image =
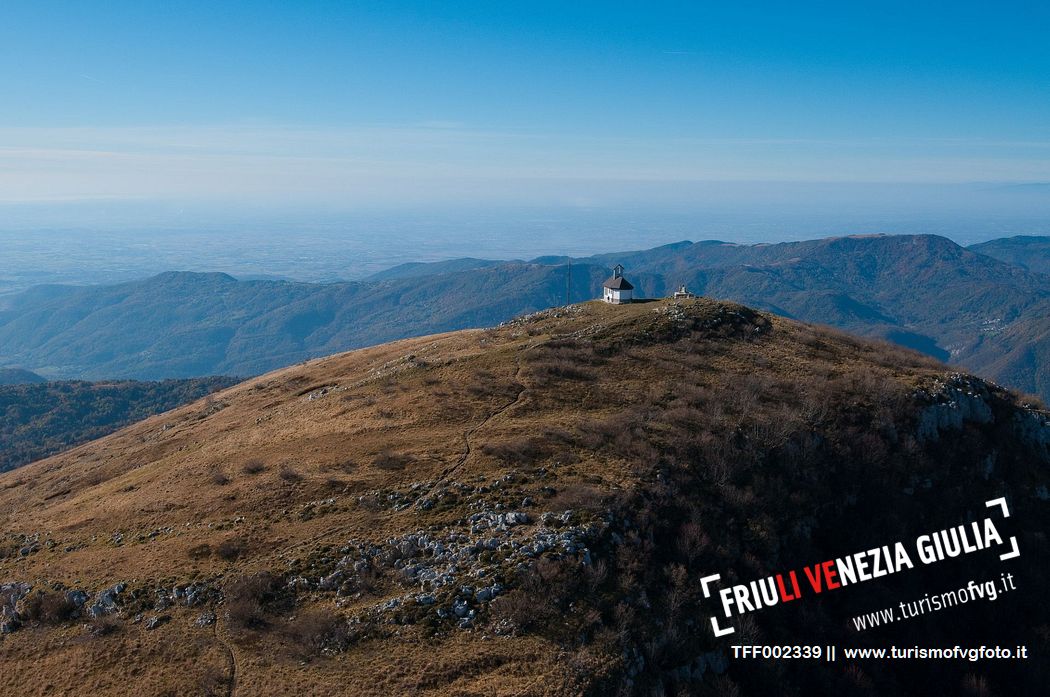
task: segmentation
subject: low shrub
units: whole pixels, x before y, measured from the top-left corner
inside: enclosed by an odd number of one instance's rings
[[[268,624],[265,606],[274,600],[279,586],[278,578],[266,571],[237,578],[228,583],[224,590],[227,617],[231,627],[242,630],[263,628]]]
[[[530,365],[532,379],[539,386],[544,386],[556,380],[566,380],[578,382],[586,382],[596,380],[595,375],[579,366],[576,362],[568,359],[553,359],[538,361]]]
[[[217,465],[209,470],[208,477],[212,484],[218,486],[224,486],[230,483],[231,480],[225,474]]]
[[[243,466],[242,470],[245,474],[254,475],[265,471],[266,467],[262,460],[256,458],[247,461]]]
[[[246,550],[246,544],[244,540],[240,538],[230,538],[220,543],[215,550],[218,556],[224,560],[229,561],[234,561],[244,554]]]
[[[382,470],[403,470],[415,457],[408,453],[396,453],[388,450],[384,450],[377,454],[373,461],[374,466]]]
[[[530,464],[546,458],[550,454],[549,443],[541,438],[529,437],[511,440],[493,444],[483,444],[482,451],[486,454],[507,462],[519,464]]]
[[[77,611],[76,605],[68,600],[65,593],[58,591],[41,591],[30,596],[24,601],[22,612],[28,620],[45,624],[55,625],[60,624],[73,618]]]
[[[546,634],[565,626],[564,622],[558,621],[581,589],[582,580],[577,564],[572,560],[543,558],[518,573],[514,589],[493,601],[491,605],[492,618],[497,624],[506,619],[518,630],[523,631],[533,630]]]
[[[329,612],[319,609],[305,611],[292,620],[284,629],[284,633],[293,648],[293,652],[303,658],[319,655],[323,652],[342,652],[350,643],[350,632],[348,623],[343,619]]]
[[[198,560],[210,557],[212,553],[212,549],[210,545],[205,543],[203,544],[196,545],[188,550],[188,556],[192,559]]]
[[[284,481],[290,483],[296,483],[303,480],[303,475],[296,470],[288,463],[283,463],[279,469],[279,477]]]

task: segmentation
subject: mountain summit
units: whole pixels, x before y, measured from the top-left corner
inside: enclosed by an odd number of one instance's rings
[[[848,618],[999,569],[996,556],[961,559],[740,618],[732,642],[713,636],[701,579],[713,573],[738,583],[914,536],[984,513],[984,501],[1007,497],[1025,565],[1011,567],[1028,589],[1047,586],[1045,478],[1050,431],[1046,416],[1000,388],[889,344],[862,340],[726,302],[693,299],[613,305],[594,301],[524,316],[492,329],[468,330],[399,341],[281,369],[0,478],[0,619],[5,660],[0,685],[5,693],[155,694],[162,684],[169,694],[769,694],[791,692],[923,695],[973,679],[971,664],[946,662],[935,670],[886,660],[828,673],[825,665],[731,661],[728,644],[955,645],[961,624],[989,645],[1047,625],[1047,609],[1035,592],[947,610],[936,623],[919,620],[857,634]],[[1032,693],[1049,680],[1044,662],[981,664],[988,690]],[[1050,633],[1026,637],[1037,656]]]

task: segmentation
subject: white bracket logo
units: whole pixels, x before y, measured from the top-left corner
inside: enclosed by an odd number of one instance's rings
[[[716,616],[711,616],[710,620],[715,637],[719,637],[734,633],[736,629],[732,627],[720,628]],[[700,579],[703,593],[705,598],[710,598],[712,594],[707,584],[720,580],[720,574],[715,574],[704,577]]]
[[[1000,506],[1005,519],[1010,517],[1010,512],[1005,497],[1001,497],[993,500],[986,501],[986,507]],[[1020,556],[1020,553],[1016,536],[1011,536],[1009,540],[1011,544],[1012,548],[1011,552],[1000,555],[1000,560],[1003,561]]]

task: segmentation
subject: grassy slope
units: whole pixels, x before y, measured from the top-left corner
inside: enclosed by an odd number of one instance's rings
[[[906,432],[915,429],[912,394],[944,376],[944,368],[915,354],[818,330],[729,304],[700,301],[613,307],[592,303],[515,322],[496,330],[468,331],[401,341],[287,368],[226,390],[210,406],[201,401],[0,478],[0,527],[7,532],[0,581],[30,581],[40,588],[62,584],[95,592],[121,580],[129,585],[121,628],[111,635],[91,639],[80,621],[27,626],[2,640],[6,665],[31,667],[43,679],[27,684],[20,669],[0,673],[4,693],[226,694],[232,678],[236,694],[572,694],[622,684],[623,648],[611,627],[620,626],[633,649],[652,652],[637,684],[656,685],[691,653],[719,650],[699,625],[670,628],[679,618],[700,616],[694,576],[716,567],[745,579],[958,518],[957,512],[1005,489],[1015,493],[1023,516],[1038,476],[1031,452],[1014,460],[1000,431],[968,429],[955,436],[960,452],[929,451]],[[478,538],[463,518],[497,508],[528,511],[530,523],[512,534],[535,535],[541,513],[572,510],[571,525],[598,530],[586,541],[608,575],[582,570],[574,556],[540,564],[546,580],[518,574],[494,556],[482,563],[510,589],[467,631],[434,617],[431,607],[376,615],[378,604],[419,591],[387,563],[366,579],[351,574],[339,596],[317,586],[352,540],[376,545],[418,529]],[[157,589],[192,583],[228,591],[216,627],[196,627],[193,619],[210,606],[168,609],[173,621],[151,632],[130,621],[139,610],[148,615]],[[312,608],[339,617],[363,617],[345,651],[326,658],[294,648]],[[230,589],[237,579],[265,570],[287,581],[302,574],[311,586],[269,594],[253,627]],[[791,626],[835,635],[845,614],[821,606],[816,615],[787,614],[793,624],[748,624],[745,639],[782,640]],[[733,668],[704,689],[740,684],[749,695],[774,685],[807,686],[810,676]],[[907,676],[875,667],[867,679],[870,694],[909,693]],[[674,612],[663,604],[678,565],[692,582]],[[981,480],[976,466],[990,448],[1000,451],[996,478]],[[651,610],[620,613],[619,604],[637,602],[640,588],[652,595]],[[500,619],[520,625],[513,637],[494,636]],[[605,526],[619,527],[626,541],[613,547]],[[993,393],[996,409],[1012,410],[1010,395]],[[37,535],[40,549],[23,557],[17,550]],[[1045,555],[1046,541],[1024,538],[1028,549]],[[860,538],[847,522],[871,521]],[[933,484],[914,495],[903,491],[926,479]],[[865,681],[839,672],[835,679],[854,686]],[[436,607],[448,603],[455,588],[443,588]],[[218,553],[227,542],[237,554]]]

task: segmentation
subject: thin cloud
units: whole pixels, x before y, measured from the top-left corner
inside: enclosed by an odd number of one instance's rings
[[[925,143],[911,139],[856,139],[850,140],[580,136],[533,130],[480,129],[438,120],[410,125],[368,125],[338,128],[300,128],[268,125],[156,126],[132,128],[0,128],[0,188],[6,201],[111,197],[177,197],[181,199],[283,201],[293,204],[396,201],[408,204],[448,200],[484,202],[488,198],[532,200],[553,196],[586,199],[617,196],[626,183],[644,183],[647,191],[656,192],[658,187],[711,181],[850,182],[974,182],[1009,183],[1050,180],[1050,158],[1044,150],[1018,152],[984,143]]]

